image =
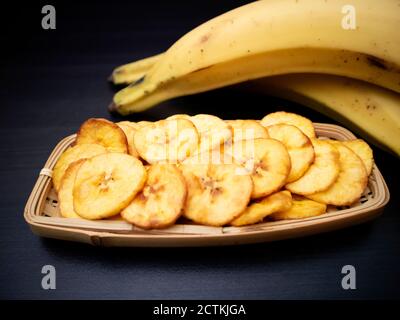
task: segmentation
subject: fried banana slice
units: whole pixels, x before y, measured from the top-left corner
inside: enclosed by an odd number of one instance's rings
[[[106,218],[116,215],[130,203],[136,195],[143,187],[147,177],[146,171],[140,160],[127,154],[119,153],[108,153],[93,157],[87,160],[82,164],[77,173],[73,190],[73,197],[74,209],[77,214],[86,219],[94,220]]]
[[[314,162],[311,165],[301,178],[293,182],[286,184],[286,188],[293,193],[301,195],[307,195],[326,190],[335,182],[339,174],[339,152],[329,141],[314,139],[310,139],[313,145],[315,156]]]
[[[195,126],[199,134],[200,138],[200,144],[197,153],[206,152],[210,150],[215,149],[222,144],[232,138],[232,128],[221,119],[215,116],[211,115],[204,114],[200,114],[192,116],[185,114],[176,114],[166,119],[183,119],[190,120]]]
[[[325,213],[327,208],[326,204],[321,203],[307,199],[292,199],[292,205],[289,209],[273,213],[270,217],[274,220],[302,219],[317,216]]]
[[[199,136],[195,127],[191,121],[184,119],[173,119],[171,120],[161,120],[143,127],[138,130],[134,136],[134,142],[136,149],[141,157],[151,164],[159,162],[168,162],[174,164],[182,161],[197,151],[199,143]]]
[[[233,131],[233,142],[244,140],[254,139],[261,138],[269,138],[268,132],[265,127],[264,127],[258,122],[254,120],[226,120],[225,122],[230,125]]]
[[[95,144],[80,144],[69,148],[60,156],[54,168],[52,177],[53,185],[56,191],[58,191],[60,187],[61,180],[65,172],[70,164],[80,159],[90,158],[100,154],[107,153],[107,150],[103,146]]]
[[[60,188],[58,193],[59,207],[61,216],[68,218],[81,218],[75,211],[73,205],[73,188],[77,172],[82,164],[87,160],[85,159],[80,159],[70,164],[67,169],[61,181]]]
[[[304,134],[310,138],[315,138],[316,136],[314,126],[310,120],[302,116],[292,113],[281,111],[277,112],[271,113],[267,115],[261,120],[261,124],[266,127],[277,124],[283,123],[293,125],[299,128]]]
[[[227,141],[232,138],[232,130],[230,126],[221,119],[217,117],[212,115],[203,114],[199,114],[191,117],[190,119],[193,123],[198,131],[200,136],[200,141],[199,152],[202,152],[214,149]]]
[[[190,157],[181,162],[184,164],[231,164],[233,163],[233,159],[231,154],[226,153],[222,147],[222,146],[217,147],[217,148],[199,153],[196,153]]]
[[[292,205],[292,199],[290,191],[281,191],[276,193],[275,193],[249,205],[237,218],[233,220],[230,224],[234,226],[241,226],[254,224],[262,221],[265,217],[280,211],[284,211],[289,209]]]
[[[134,142],[134,134],[136,133],[137,129],[136,130],[136,125],[129,121],[121,121],[123,122],[118,122],[117,125],[122,129],[126,136],[128,145],[128,153],[133,156],[137,158],[139,157],[139,155],[136,149]]]
[[[158,229],[167,227],[175,223],[181,214],[186,198],[187,192],[186,183],[180,171],[175,165],[169,164],[155,164],[150,166],[148,172],[148,179],[143,189],[121,213],[121,216],[127,221],[143,229]]]
[[[192,116],[185,114],[177,114],[167,118],[167,120],[174,119],[183,119],[190,120],[195,126],[199,134],[200,138],[200,144],[197,153],[201,153],[209,151],[217,148],[232,138],[232,129],[226,122],[219,118],[215,116],[206,114],[200,114]]]
[[[240,170],[239,166],[235,164],[181,164],[180,168],[185,178],[188,190],[188,194],[184,209],[184,216],[189,219],[197,223],[212,226],[222,226],[227,224],[238,216],[246,207],[249,202],[253,186],[252,181],[249,175],[237,175]]]
[[[226,150],[227,153],[232,152],[233,159],[237,164],[242,165],[251,176],[254,186],[251,198],[260,198],[271,194],[279,190],[285,183],[291,169],[290,157],[286,148],[280,141],[273,139],[255,139],[253,140],[244,140],[234,143],[231,150]]]
[[[187,114],[177,114],[170,116],[165,120],[184,119],[191,121],[191,116]]]
[[[77,134],[76,144],[86,144],[88,143],[101,145],[111,152],[115,152],[128,153],[128,146],[127,139],[124,132],[119,126],[112,122],[105,119],[99,118],[91,118],[84,122],[81,126]]]
[[[315,201],[331,205],[342,206],[351,205],[360,198],[367,185],[368,177],[366,169],[361,159],[349,148],[338,141],[329,141],[329,143],[333,144],[339,152],[340,155],[339,160],[339,165],[340,171],[337,180],[327,189],[321,192],[308,195],[306,197]]]
[[[364,140],[360,139],[355,139],[357,140],[350,140],[342,141],[342,142],[345,146],[349,148],[359,156],[365,165],[368,176],[371,174],[374,162],[373,153],[372,149],[371,148]]]
[[[287,149],[290,156],[291,164],[291,170],[289,175],[286,182],[292,182],[302,177],[314,160],[314,150],[312,144],[310,140],[301,130],[296,127],[292,125],[282,124],[278,124],[267,127],[268,132],[271,138],[281,141]]]
[[[135,122],[134,125],[136,129],[139,129],[153,123],[154,122],[148,121],[138,121],[140,122]]]

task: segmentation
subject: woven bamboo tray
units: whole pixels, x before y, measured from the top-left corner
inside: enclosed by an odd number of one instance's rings
[[[390,197],[388,188],[378,168],[374,166],[368,185],[359,202],[349,207],[331,207],[326,214],[320,216],[298,220],[291,220],[259,223],[255,225],[242,227],[212,227],[189,224],[177,224],[164,230],[142,230],[122,220],[113,220],[91,221],[80,219],[61,218],[59,214],[57,196],[52,186],[51,177],[52,170],[60,155],[74,142],[76,135],[72,135],[63,139],[56,147],[51,154],[40,174],[25,207],[24,217],[34,233],[40,236],[45,237],[85,243],[102,246],[160,247],[213,246],[275,241],[282,239],[300,237],[329,231],[364,222],[374,218],[381,214]],[[315,123],[315,128],[318,136],[339,140],[347,140],[356,138],[351,132],[344,128],[336,125]]]

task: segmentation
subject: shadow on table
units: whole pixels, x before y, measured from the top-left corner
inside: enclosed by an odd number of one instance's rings
[[[155,264],[159,267],[173,265],[200,265],[214,267],[220,265],[231,265],[240,266],[278,262],[282,263],[299,259],[309,259],[314,257],[323,258],[331,258],[337,255],[346,256],[352,252],[356,253],[354,249],[366,244],[373,228],[373,221],[364,224],[337,231],[301,238],[285,240],[276,242],[230,246],[216,247],[163,248],[137,248],[99,247],[83,244],[50,239],[42,239],[41,242],[44,249],[59,259],[66,259],[71,262],[83,261],[90,262],[100,261],[105,263],[129,265],[146,264]]]
[[[243,90],[238,90],[239,86],[232,86],[224,88],[218,89],[198,94],[181,97],[163,102],[149,109],[123,117],[114,112],[111,117],[114,122],[123,120],[138,121],[144,120],[151,121],[160,120],[175,114],[187,114],[191,115],[200,114],[211,114],[219,117],[223,119],[262,119],[266,114],[277,111],[284,111],[297,113],[309,118],[315,122],[323,122],[336,123],[335,121],[311,109],[297,103],[260,93],[254,92],[247,92]]]

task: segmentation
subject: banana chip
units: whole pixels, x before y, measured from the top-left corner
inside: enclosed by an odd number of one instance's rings
[[[337,180],[339,173],[339,153],[333,145],[328,141],[315,139],[311,139],[314,148],[315,156],[314,162],[311,165],[301,178],[286,185],[286,188],[293,193],[301,195],[308,195],[328,189]]]
[[[373,152],[369,145],[363,140],[361,139],[355,139],[357,140],[352,140],[342,141],[342,142],[345,146],[349,148],[359,156],[365,165],[368,176],[371,174],[374,162],[373,156]]]
[[[200,224],[215,226],[222,226],[227,224],[238,216],[246,207],[250,199],[253,186],[252,181],[249,175],[238,175],[240,167],[234,164],[181,164],[180,168],[185,178],[188,190],[188,194],[184,210],[184,216]]]
[[[115,152],[128,153],[128,146],[127,139],[124,132],[119,126],[112,122],[105,119],[99,118],[91,118],[84,122],[81,126],[77,134],[76,144],[97,144],[101,145],[111,152]]]
[[[246,169],[241,172],[246,172],[251,175],[254,185],[252,194],[252,198],[260,198],[271,194],[279,190],[285,183],[291,169],[291,164],[289,155],[285,147],[280,141],[273,139],[255,139],[253,140],[243,140],[233,144],[232,149],[226,152],[231,153],[235,162],[241,165]]]
[[[169,120],[161,120],[138,129],[134,136],[134,142],[136,149],[141,157],[149,163],[152,164],[159,162],[168,162],[174,164],[184,160],[198,150],[199,140],[199,136],[195,127],[192,122],[185,119],[173,119]]]
[[[310,138],[315,138],[316,136],[314,126],[310,120],[302,116],[292,113],[281,111],[277,112],[271,113],[267,115],[261,120],[261,124],[266,127],[273,125],[282,123],[296,126],[306,135]]]
[[[61,180],[65,172],[70,164],[80,159],[89,158],[101,154],[108,152],[103,146],[95,144],[80,144],[69,148],[60,156],[54,168],[52,177],[53,185],[56,191],[58,191],[60,186]]]
[[[299,219],[302,219],[317,216],[325,213],[327,208],[326,204],[321,203],[307,199],[293,199],[292,205],[289,209],[273,213],[270,217],[275,220]]]
[[[292,199],[291,195],[289,191],[280,191],[260,200],[249,205],[237,218],[233,220],[230,224],[234,226],[241,226],[254,224],[262,221],[265,217],[270,215],[276,212],[281,211],[288,210],[292,205]]]
[[[130,203],[139,191],[143,188],[147,175],[146,171],[140,160],[129,155],[121,153],[108,153],[93,157],[87,160],[82,164],[77,173],[73,190],[74,211],[83,218],[93,220],[107,218],[116,215]]]
[[[196,128],[199,134],[200,138],[200,143],[198,153],[208,152],[209,151],[217,148],[232,138],[232,128],[224,121],[216,116],[204,114],[200,114],[192,116],[185,114],[177,114],[167,118],[167,120],[176,119],[184,119],[188,120],[192,122]]]
[[[152,124],[154,122],[148,121],[141,121],[133,123],[136,129],[139,129],[148,125]]]
[[[136,130],[136,125],[129,121],[121,121],[123,122],[118,122],[117,125],[122,129],[126,136],[128,145],[128,150],[129,154],[135,157],[139,157],[139,155],[134,144],[134,135],[137,129]]]
[[[191,121],[191,116],[187,114],[176,114],[171,116],[167,118],[165,119],[167,120],[181,119],[185,119]]]
[[[233,162],[232,156],[226,153],[224,153],[223,149],[219,147],[216,147],[218,148],[212,150],[206,151],[199,153],[197,153],[181,162],[184,164],[232,164]]]
[[[80,218],[80,216],[75,212],[73,204],[73,189],[76,175],[80,167],[86,160],[84,159],[80,159],[70,164],[67,169],[61,181],[60,188],[58,194],[58,199],[60,204],[59,207],[61,216],[68,218]]]
[[[315,201],[331,205],[342,206],[351,205],[360,198],[367,185],[368,177],[365,167],[361,159],[349,148],[338,141],[329,141],[329,143],[333,144],[339,152],[340,155],[339,160],[339,165],[340,171],[337,179],[334,184],[324,191],[306,196]]]
[[[278,124],[267,127],[268,132],[271,138],[281,141],[287,149],[290,156],[291,164],[291,170],[289,175],[286,182],[292,182],[302,177],[314,160],[314,150],[312,144],[310,140],[301,130],[296,127],[292,125],[282,124]]]
[[[147,181],[143,189],[121,213],[121,216],[127,221],[143,229],[164,228],[174,224],[181,214],[186,198],[187,190],[185,181],[180,171],[175,165],[167,164],[153,164],[148,170],[148,176]]]
[[[233,142],[244,140],[254,139],[261,138],[269,138],[268,132],[267,132],[266,128],[254,120],[227,120],[226,123],[230,125],[233,131]]]
[[[208,151],[216,148],[232,138],[232,130],[229,125],[219,118],[215,116],[203,114],[201,114],[190,117],[190,121],[192,121],[199,133],[200,137],[199,153]]]

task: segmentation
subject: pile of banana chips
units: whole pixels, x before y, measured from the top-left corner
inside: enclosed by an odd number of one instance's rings
[[[59,158],[53,170],[53,185],[58,195],[60,212],[63,217],[95,220],[104,219],[122,219],[140,228],[149,229],[165,228],[174,224],[181,217],[193,223],[212,226],[244,226],[272,220],[308,218],[326,213],[328,206],[348,206],[358,201],[366,187],[373,165],[372,149],[363,140],[339,141],[318,138],[311,120],[296,114],[281,111],[268,114],[262,120],[223,120],[213,115],[201,114],[192,116],[180,114],[155,122],[142,121],[138,122],[123,121],[118,123],[96,118],[89,119],[81,125],[74,143]]]

